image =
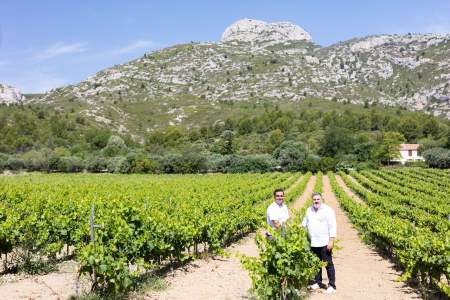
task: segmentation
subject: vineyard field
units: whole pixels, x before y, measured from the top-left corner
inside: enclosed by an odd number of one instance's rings
[[[234,239],[261,226],[264,221],[265,208],[272,199],[272,193],[275,188],[288,188],[300,179],[300,174],[288,173],[273,173],[267,174],[161,175],[61,175],[57,174],[16,176],[0,178],[0,251],[5,254],[17,249],[24,251],[31,257],[55,257],[63,252],[64,246],[70,246],[79,262],[81,273],[95,273],[95,285],[104,289],[125,289],[132,285],[132,279],[144,271],[167,261],[173,262],[182,261],[197,254],[199,248],[209,251],[216,251]],[[90,219],[94,208],[95,237],[92,243]],[[295,189],[287,196],[288,200],[294,197]]]
[[[285,203],[294,202],[291,219],[283,232],[273,232],[276,241],[266,239],[264,234],[258,233],[255,242],[260,256],[242,258],[243,265],[252,281],[254,295],[269,299],[283,295],[293,297],[303,289],[320,264],[310,252],[307,234],[300,224],[304,211],[309,205],[312,191],[322,192],[334,200],[334,208],[347,218],[359,232],[361,238],[376,248],[383,256],[388,255],[401,271],[397,280],[407,281],[420,288],[422,294],[439,293],[446,297],[450,296],[450,177],[448,171],[418,168],[388,168],[379,170],[354,171],[323,174],[299,173],[170,175],[62,174],[29,174],[0,177],[0,250],[3,262],[2,272],[6,273],[22,265],[74,259],[78,268],[76,272],[89,280],[92,289],[103,294],[127,292],[135,287],[143,276],[168,266],[173,267],[208,253],[221,254],[225,248],[240,238],[265,226],[266,207],[272,202],[274,189],[283,188],[286,192]],[[345,244],[352,240],[347,235],[340,236],[338,223],[338,239]],[[347,266],[352,261],[342,261]],[[369,258],[360,255],[362,261]]]
[[[442,171],[418,169],[385,169],[359,172],[340,173],[345,183],[364,201],[365,205],[358,204],[350,198],[334,180],[331,181],[335,193],[354,224],[358,226],[367,238],[393,256],[404,269],[402,279],[413,279],[423,285],[436,287],[448,296],[450,292],[448,281],[450,277],[450,209],[450,184],[447,171]]]

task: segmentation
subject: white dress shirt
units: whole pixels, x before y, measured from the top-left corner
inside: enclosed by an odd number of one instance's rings
[[[289,218],[289,212],[287,206],[283,203],[281,206],[274,202],[267,208],[267,222],[272,228],[276,229],[272,221],[278,221],[282,226]]]
[[[306,212],[306,214],[302,222],[302,226],[306,227],[310,238],[311,243],[311,247],[321,247],[326,246],[329,242],[329,237],[336,238],[336,219],[334,210],[326,204],[322,203],[317,211],[316,211],[313,206],[309,207]]]

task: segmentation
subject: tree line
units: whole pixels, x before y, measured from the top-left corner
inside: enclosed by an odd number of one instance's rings
[[[47,111],[38,106],[1,106],[0,111],[0,169],[40,171],[80,172],[86,170],[92,172],[135,173],[185,173],[208,172],[264,172],[276,170],[297,171],[325,171],[350,168],[362,169],[373,168],[390,163],[398,154],[398,143],[421,143],[420,150],[430,167],[450,168],[450,121],[401,109],[382,111],[367,107],[356,109],[345,108],[325,111],[319,107],[294,111],[271,107],[257,115],[247,114],[196,126],[171,126],[145,134],[142,141],[137,142],[129,135],[120,135],[72,112]]]

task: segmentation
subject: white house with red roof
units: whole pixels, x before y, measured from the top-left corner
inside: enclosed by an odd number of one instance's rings
[[[420,146],[420,144],[400,144],[400,157],[392,161],[396,161],[402,163],[400,164],[404,164],[409,161],[423,161],[424,159],[423,157],[418,155],[418,150]]]

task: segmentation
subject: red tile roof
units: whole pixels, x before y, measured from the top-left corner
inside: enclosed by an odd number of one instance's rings
[[[418,150],[418,149],[420,146],[420,144],[400,144],[400,151],[414,150]]]

